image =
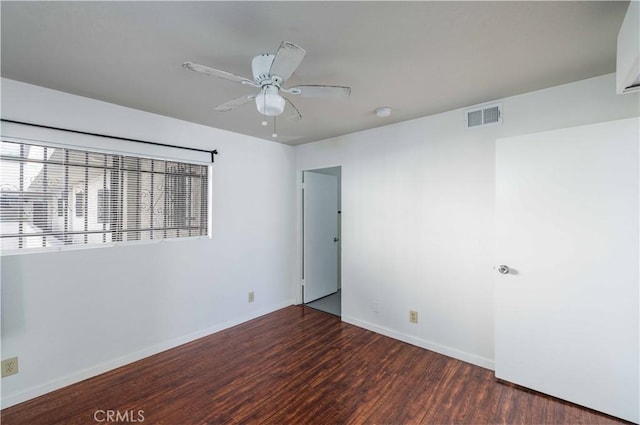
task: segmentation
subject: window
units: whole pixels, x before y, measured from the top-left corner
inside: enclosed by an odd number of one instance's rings
[[[98,244],[115,242],[203,236],[208,234],[208,167],[204,165],[30,144],[3,141],[0,150],[0,246],[2,250]]]

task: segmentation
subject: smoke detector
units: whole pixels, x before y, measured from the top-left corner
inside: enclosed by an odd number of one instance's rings
[[[376,109],[375,110],[376,116],[380,118],[388,117],[391,115],[392,109],[389,107],[380,107]]]

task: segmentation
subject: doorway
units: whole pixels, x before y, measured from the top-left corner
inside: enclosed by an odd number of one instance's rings
[[[341,166],[302,171],[302,300],[304,305],[341,317],[341,178]]]

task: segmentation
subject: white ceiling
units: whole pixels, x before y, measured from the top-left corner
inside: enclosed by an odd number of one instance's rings
[[[306,99],[290,97],[304,116],[300,122],[278,121],[279,142],[295,145],[502,98],[615,71],[616,39],[628,2],[182,2],[1,2],[1,73],[4,77],[223,129],[271,140],[271,128],[261,127],[262,118],[251,103],[229,112],[215,112],[214,106],[252,91],[250,87],[182,69],[181,63],[191,61],[251,78],[250,61],[255,54],[275,52],[283,39],[293,42],[307,49],[306,58],[286,86],[301,84],[351,85],[353,94],[347,99]],[[392,117],[379,119],[373,111],[380,106],[393,107]]]

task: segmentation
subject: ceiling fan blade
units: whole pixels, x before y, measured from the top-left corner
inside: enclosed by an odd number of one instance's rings
[[[283,97],[288,104],[290,105],[293,110],[294,111],[285,118],[289,121],[293,122],[302,119],[302,115],[295,105],[288,98],[284,97]]]
[[[229,101],[215,107],[215,111],[225,112],[230,111],[234,109],[239,106],[243,105],[250,102],[250,101],[254,100],[257,94],[250,95],[246,95]]]
[[[345,98],[350,96],[351,92],[351,87],[319,85],[304,85],[290,88],[283,91],[302,97],[329,98]]]
[[[258,87],[254,82],[244,77],[235,75],[230,73],[202,65],[190,62],[183,63],[183,67],[192,71],[214,76],[220,78],[228,80],[247,84]]]
[[[283,41],[276,53],[270,68],[269,74],[272,76],[278,76],[285,82],[299,66],[306,54],[306,52],[303,48],[288,41]]]

